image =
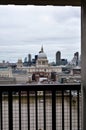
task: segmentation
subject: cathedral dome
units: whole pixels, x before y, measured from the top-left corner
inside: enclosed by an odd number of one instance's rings
[[[40,52],[42,53],[39,53],[38,58],[41,58],[39,59],[43,58],[43,59],[47,58],[46,54],[44,52]]]
[[[43,46],[42,45],[41,50],[39,53],[38,58],[41,59],[47,59],[47,57],[43,50]]]

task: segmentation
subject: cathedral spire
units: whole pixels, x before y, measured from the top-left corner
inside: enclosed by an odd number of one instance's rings
[[[43,50],[43,46],[42,44],[41,51],[41,52],[45,52]]]

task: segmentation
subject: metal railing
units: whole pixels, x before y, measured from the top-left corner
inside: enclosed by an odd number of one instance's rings
[[[81,86],[79,85],[14,85],[6,86],[2,85],[4,86],[0,86],[0,129],[3,130],[81,130]]]

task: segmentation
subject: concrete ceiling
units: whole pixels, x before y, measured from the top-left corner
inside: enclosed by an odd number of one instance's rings
[[[77,6],[81,6],[81,0],[0,0],[0,5],[14,4],[15,5],[56,5],[54,6],[58,5],[61,6],[68,5]]]

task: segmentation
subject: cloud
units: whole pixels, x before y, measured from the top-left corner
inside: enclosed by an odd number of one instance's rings
[[[6,59],[10,59],[8,58],[11,54],[12,57],[16,57],[12,59],[18,60],[18,56],[24,57],[24,54],[28,53],[28,51],[33,54],[37,53],[37,50],[39,53],[39,49],[42,44],[45,46],[45,50],[48,55],[52,60],[54,56],[53,51],[56,52],[59,48],[59,50],[63,51],[64,57],[68,55],[66,54],[70,55],[69,59],[71,59],[73,54],[72,53],[77,50],[78,51],[80,52],[80,44],[81,38],[80,40],[81,34],[81,29],[80,24],[81,26],[80,19],[81,16],[80,11],[80,7],[67,7],[49,6],[16,6],[12,5],[8,6],[0,6],[0,47],[1,57],[3,57]],[[38,49],[33,49],[33,47],[37,48]],[[67,50],[68,48],[69,52]],[[2,60],[1,58],[0,61]],[[15,53],[16,51],[16,55]]]

